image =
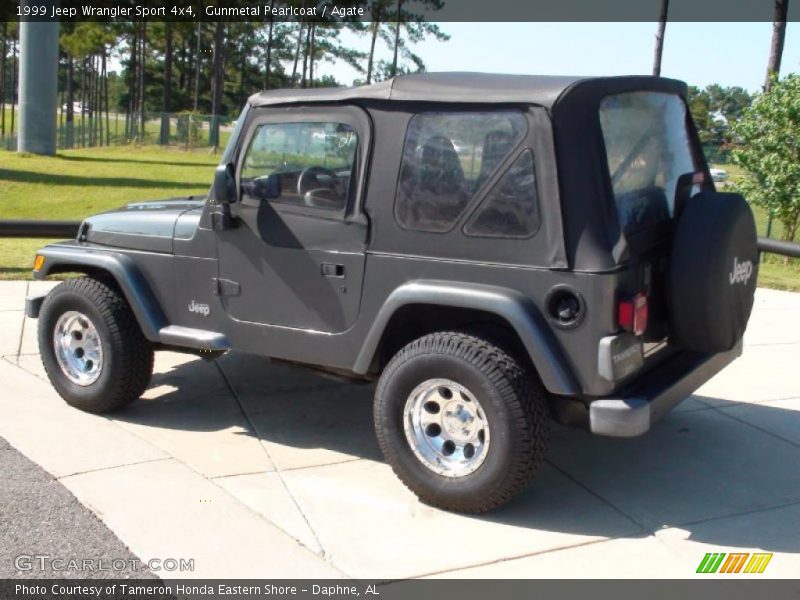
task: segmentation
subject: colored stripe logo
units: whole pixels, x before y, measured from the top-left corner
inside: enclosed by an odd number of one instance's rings
[[[696,572],[707,574],[720,573],[724,574],[747,573],[753,574],[758,573],[763,573],[774,555],[770,553],[706,553],[704,557],[697,568]]]

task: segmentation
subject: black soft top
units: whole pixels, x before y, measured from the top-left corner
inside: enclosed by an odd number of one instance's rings
[[[649,89],[685,95],[685,83],[670,79],[640,76],[601,77],[514,75],[463,72],[448,72],[444,73],[425,73],[399,76],[380,83],[353,87],[269,90],[252,95],[249,99],[249,104],[254,107],[285,104],[336,102],[359,100],[383,100],[437,102],[498,103],[525,103],[551,108],[569,92],[581,90],[590,96],[634,89]]]
[[[385,115],[404,113],[409,118],[419,110],[419,104],[439,103],[443,110],[454,110],[463,105],[529,105],[549,114],[548,124],[541,124],[544,139],[550,139],[551,126],[554,153],[540,152],[537,161],[545,171],[557,173],[557,189],[550,194],[562,209],[545,211],[542,218],[552,220],[546,230],[555,232],[549,246],[546,267],[567,268],[588,272],[606,272],[614,269],[628,257],[627,243],[620,228],[609,174],[599,111],[603,99],[610,95],[646,91],[673,94],[687,99],[687,85],[679,80],[647,76],[588,77],[516,75],[452,72],[405,75],[372,85],[344,88],[288,89],[261,92],[248,98],[251,107],[349,103],[365,105],[397,103],[396,111],[373,111],[373,119],[390,119]],[[392,144],[384,141],[384,152],[372,163],[372,171],[379,174],[376,180],[397,181],[397,155],[390,160]],[[687,106],[687,121],[694,145],[700,147]],[[395,136],[402,143],[406,129],[398,128]]]

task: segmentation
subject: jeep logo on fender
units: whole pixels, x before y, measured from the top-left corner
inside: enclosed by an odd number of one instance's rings
[[[746,285],[753,272],[753,265],[752,261],[745,261],[741,263],[738,262],[738,257],[734,257],[732,270],[729,276],[730,285],[733,285],[737,283],[741,283]]]
[[[189,312],[200,314],[207,317],[210,313],[210,308],[208,304],[200,304],[193,300],[188,306]]]

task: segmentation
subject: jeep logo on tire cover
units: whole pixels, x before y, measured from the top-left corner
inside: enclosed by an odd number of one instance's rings
[[[738,261],[738,257],[734,257],[732,270],[729,275],[730,286],[739,283],[746,285],[752,275],[753,269],[753,264],[750,260],[739,263]]]
[[[198,303],[193,300],[188,306],[189,312],[200,314],[207,317],[210,313],[210,308],[208,304],[204,304]]]

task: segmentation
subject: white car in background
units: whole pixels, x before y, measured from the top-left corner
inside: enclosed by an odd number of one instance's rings
[[[722,182],[727,181],[728,177],[728,173],[724,170],[719,168],[710,168],[710,173],[712,178],[714,182]]]
[[[76,101],[72,103],[73,107],[73,113],[78,115],[83,114],[90,114],[91,112],[90,107],[84,105],[80,102]],[[64,103],[62,106],[62,111],[67,113],[68,107],[68,103]]]

